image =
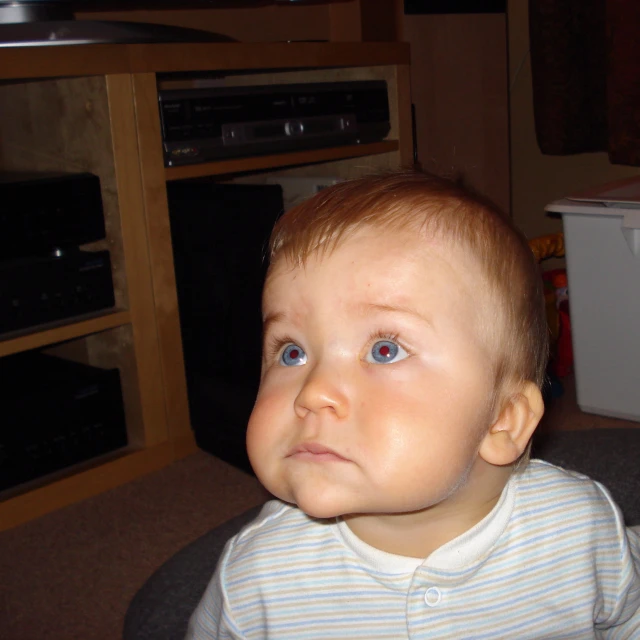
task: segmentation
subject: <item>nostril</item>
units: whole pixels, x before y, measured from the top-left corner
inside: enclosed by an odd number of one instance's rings
[[[294,405],[294,410],[296,415],[300,418],[305,418],[306,416],[309,412],[305,407],[301,405],[297,402],[295,402]]]

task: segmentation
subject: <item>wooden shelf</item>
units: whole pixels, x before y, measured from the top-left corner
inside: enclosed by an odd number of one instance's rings
[[[22,80],[22,79],[136,73],[169,73],[173,72],[254,70],[376,66],[380,65],[409,64],[410,57],[408,43],[368,43],[336,42],[332,43],[224,43],[202,44],[102,44],[50,47],[14,47],[0,48],[0,78]]]
[[[9,355],[66,341],[126,325],[131,322],[130,312],[126,311],[116,311],[111,313],[73,323],[46,329],[39,327],[32,328],[33,333],[12,337],[0,341],[0,357]]]
[[[393,140],[357,145],[352,145],[269,155],[230,159],[226,160],[167,168],[165,173],[168,181],[217,175],[240,173],[316,163],[395,152],[399,150],[399,143]]]

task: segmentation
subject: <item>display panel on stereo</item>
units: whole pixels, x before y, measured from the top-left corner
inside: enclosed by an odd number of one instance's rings
[[[386,81],[361,81],[184,89],[166,89],[158,91],[165,163],[166,167],[220,159],[379,141],[388,135],[390,128],[387,86]]]

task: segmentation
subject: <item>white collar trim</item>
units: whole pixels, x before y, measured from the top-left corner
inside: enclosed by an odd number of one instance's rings
[[[506,528],[512,514],[515,498],[514,474],[509,480],[498,502],[489,514],[469,530],[437,549],[425,559],[402,556],[382,551],[369,545],[356,536],[342,519],[337,519],[337,531],[344,544],[365,562],[377,570],[389,574],[399,574],[412,573],[419,567],[444,571],[458,570],[468,566],[485,555],[494,545]]]

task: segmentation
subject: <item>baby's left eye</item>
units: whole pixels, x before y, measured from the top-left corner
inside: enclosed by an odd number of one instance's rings
[[[374,343],[367,355],[365,359],[368,362],[380,364],[385,364],[399,361],[409,356],[408,353],[401,346],[390,340],[381,340]]]

